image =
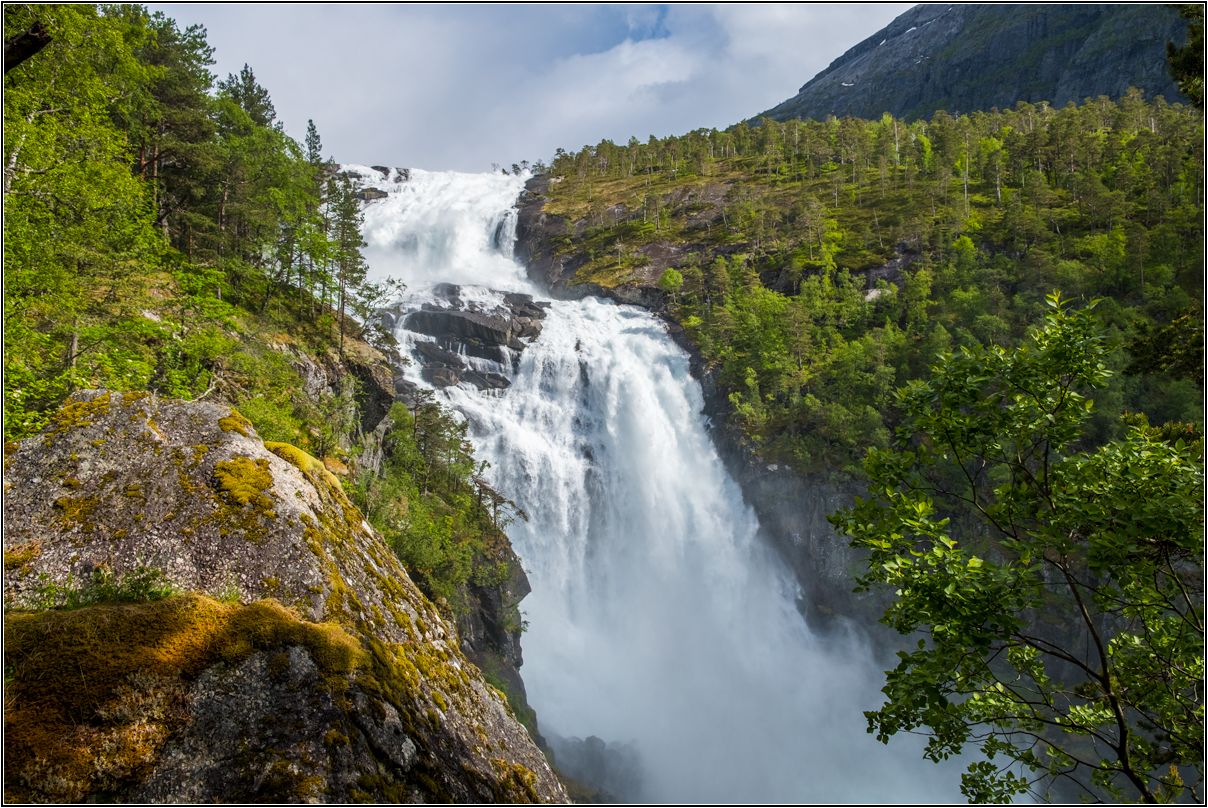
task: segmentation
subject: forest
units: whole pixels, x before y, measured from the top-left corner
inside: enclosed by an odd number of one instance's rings
[[[1101,98],[1057,110],[1042,104],[906,123],[895,119],[762,122],[618,146],[608,141],[554,158],[546,210],[576,223],[576,231],[560,237],[559,254],[583,256],[574,281],[611,286],[654,280],[667,293],[668,309],[727,390],[736,422],[758,455],[807,471],[852,470],[869,446],[886,446],[895,424],[888,398],[895,387],[923,374],[937,353],[987,342],[1016,345],[1044,311],[1045,296],[1055,290],[1083,303],[1102,298],[1097,310],[1107,332],[1112,380],[1096,397],[1094,438],[1112,435],[1122,413],[1144,411],[1156,422],[1201,420],[1203,123],[1199,111],[1133,93],[1117,101]]]

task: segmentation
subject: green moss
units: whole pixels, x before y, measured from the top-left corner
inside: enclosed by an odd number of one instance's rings
[[[262,509],[271,507],[271,499],[264,493],[272,484],[273,480],[266,458],[254,459],[246,456],[237,456],[230,460],[217,462],[214,472],[214,478],[221,492],[231,501],[240,505],[253,504]]]
[[[306,452],[288,443],[273,441],[264,441],[265,447],[272,452],[301,470],[307,478],[317,485],[321,482],[334,493],[343,498],[343,489],[338,479],[325,467],[323,463]]]
[[[95,568],[89,578],[78,582],[70,573],[64,581],[58,582],[45,573],[40,575],[38,583],[26,597],[24,605],[37,609],[76,609],[101,603],[147,602],[161,600],[178,592],[161,570],[147,567],[139,567],[123,575],[114,574],[107,566]]]
[[[526,766],[500,758],[493,758],[491,764],[499,778],[496,788],[496,794],[498,801],[508,803],[535,803],[541,801],[536,789],[536,775]]]
[[[108,391],[90,400],[79,400],[67,402],[51,419],[43,442],[48,446],[53,445],[54,439],[67,432],[84,427],[92,423],[98,417],[106,414],[110,411],[111,395]]]
[[[172,730],[185,719],[182,685],[216,662],[236,663],[256,651],[277,652],[294,645],[306,648],[332,689],[346,687],[349,675],[367,660],[361,645],[339,625],[308,623],[274,601],[262,601],[245,606],[225,605],[202,595],[187,595],[150,603],[94,606],[71,611],[11,612],[5,616],[7,685],[5,706],[6,798],[21,802],[79,802],[114,791],[146,771]],[[305,785],[309,793],[318,783],[309,779]]]
[[[246,437],[251,437],[253,430],[252,423],[238,411],[232,408],[229,415],[218,420],[219,427],[225,432],[236,432]]]
[[[100,503],[99,497],[64,497],[56,498],[54,505],[61,513],[63,522],[70,527],[78,526],[91,527],[90,519]]]

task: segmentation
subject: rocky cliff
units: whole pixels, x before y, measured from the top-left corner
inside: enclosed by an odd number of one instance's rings
[[[93,392],[74,396],[42,434],[4,447],[4,583],[6,646],[5,797],[12,801],[253,802],[565,801],[566,794],[528,734],[459,648],[458,634],[418,590],[389,548],[349,502],[337,480],[317,460],[288,444],[261,441],[246,419],[221,404],[171,402],[144,394]]]
[[[875,34],[853,47],[801,88],[797,95],[762,114],[774,119],[842,117],[879,118],[884,111],[906,119],[924,117],[941,108],[953,114],[1009,107],[1020,101],[1047,101],[1056,106],[1102,95],[1118,98],[1131,86],[1172,101],[1183,99],[1167,71],[1165,43],[1186,40],[1186,24],[1170,6],[1151,4],[1117,5],[925,5],[915,6]]]
[[[544,209],[550,178],[539,174],[528,182],[519,202],[515,258],[525,265],[530,279],[542,285],[556,298],[571,299],[594,295],[625,303],[658,310],[663,304],[666,296],[656,285],[661,273],[673,263],[669,258],[676,249],[674,245],[664,244],[650,256],[651,260],[620,283],[606,285],[577,277],[577,272],[586,262],[586,256],[581,252],[567,253],[559,248],[564,242],[582,236],[589,223],[584,219],[572,221]]]

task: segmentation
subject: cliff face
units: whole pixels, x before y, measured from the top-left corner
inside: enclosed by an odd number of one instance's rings
[[[240,414],[217,404],[170,402],[142,394],[92,392],[71,399],[43,434],[6,447],[4,479],[6,646],[6,798],[18,801],[458,801],[565,801],[565,794],[541,753],[500,696],[462,654],[457,637],[320,463],[291,445],[263,442]]]
[[[636,272],[635,277],[614,285],[579,280],[575,274],[586,261],[582,254],[560,255],[556,245],[567,238],[582,234],[588,223],[583,220],[572,222],[561,216],[547,212],[544,207],[550,178],[540,174],[529,181],[520,199],[517,223],[516,259],[525,265],[529,278],[547,288],[554,298],[571,299],[594,295],[623,303],[658,309],[664,304],[665,294],[656,286],[662,271],[671,265],[666,256],[655,254],[646,266]],[[663,252],[674,251],[674,246],[663,244]]]
[[[1056,106],[1102,95],[1118,98],[1131,86],[1172,101],[1184,100],[1166,70],[1166,43],[1186,40],[1185,23],[1168,5],[917,5],[880,31],[849,50],[801,88],[797,95],[762,114],[777,120],[850,116],[876,120],[885,112],[907,119],[926,117],[940,108],[954,114],[1013,106],[1018,101],[1047,101]]]

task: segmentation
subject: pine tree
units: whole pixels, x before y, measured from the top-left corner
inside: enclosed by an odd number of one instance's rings
[[[267,127],[272,126],[276,120],[276,113],[268,91],[257,83],[253,70],[245,63],[238,76],[229,73],[227,78],[218,83],[219,92],[235,101],[252,119],[254,123]]]
[[[313,120],[308,119],[305,140],[306,159],[313,166],[318,167],[323,162],[322,157],[322,146],[321,139]]]
[[[334,249],[337,290],[337,303],[340,334],[340,350],[342,354],[346,325],[346,314],[348,299],[364,281],[367,268],[360,249],[364,246],[361,234],[363,215],[348,175],[341,175],[329,184],[330,203],[332,211],[331,234]]]

